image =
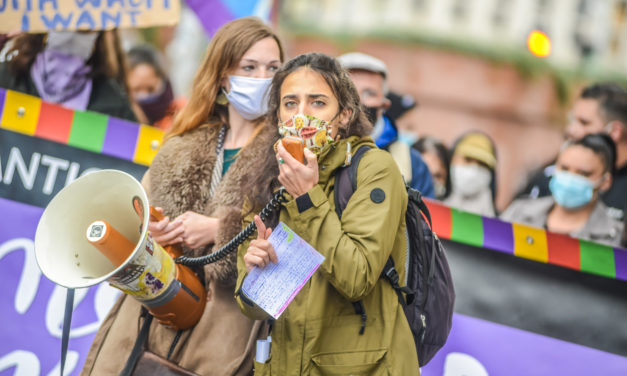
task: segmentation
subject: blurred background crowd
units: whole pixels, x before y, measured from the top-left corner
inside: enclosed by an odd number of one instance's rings
[[[229,1],[235,16],[257,15],[270,23],[284,40],[288,59],[313,50],[337,57],[352,77],[374,125],[374,137],[378,146],[391,151],[408,183],[430,196],[456,208],[605,243],[625,246],[624,226],[627,197],[627,78],[622,69],[627,61],[627,0],[430,0],[354,1]],[[47,34],[6,34],[1,37],[0,87],[23,92],[76,109],[96,111],[167,130],[189,96],[192,81],[213,32],[225,21],[193,1],[184,2],[178,26],[91,32],[51,32]]]

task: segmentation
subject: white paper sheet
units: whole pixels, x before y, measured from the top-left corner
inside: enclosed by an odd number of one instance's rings
[[[278,264],[271,263],[263,269],[256,267],[245,278],[242,289],[246,296],[271,316],[277,319],[313,274],[325,258],[281,221],[268,239],[277,254]]]

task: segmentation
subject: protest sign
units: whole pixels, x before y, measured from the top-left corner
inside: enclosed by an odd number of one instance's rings
[[[34,32],[45,32],[49,30],[106,30],[116,28],[130,28],[156,26],[173,25],[178,22],[180,10],[180,0],[0,0],[0,33],[19,31]]]

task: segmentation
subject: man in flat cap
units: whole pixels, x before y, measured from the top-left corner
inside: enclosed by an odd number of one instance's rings
[[[407,144],[399,140],[399,133],[395,124],[384,112],[390,107],[390,100],[385,97],[388,92],[387,81],[388,72],[385,63],[377,58],[358,52],[353,52],[339,56],[338,61],[349,73],[360,95],[361,102],[374,125],[373,131],[371,135],[379,148],[389,151],[395,160],[405,180],[411,187],[420,191],[423,196],[434,198],[434,191],[432,177],[419,152]]]

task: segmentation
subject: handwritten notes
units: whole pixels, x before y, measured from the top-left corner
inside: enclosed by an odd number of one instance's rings
[[[287,307],[323,261],[324,257],[286,225],[282,221],[274,230],[268,239],[273,246],[278,258],[278,264],[271,263],[264,268],[254,268],[245,279],[242,288],[243,293],[251,300],[271,316],[277,319]]]

